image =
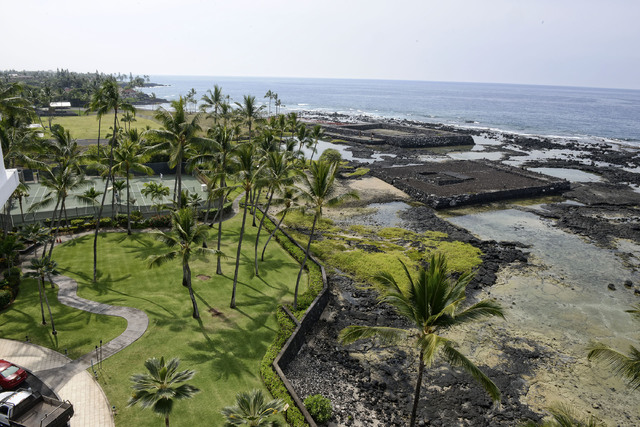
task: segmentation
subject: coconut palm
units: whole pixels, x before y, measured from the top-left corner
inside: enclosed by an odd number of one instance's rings
[[[247,125],[248,127],[249,138],[249,142],[251,142],[252,136],[252,127],[253,123],[261,119],[261,112],[265,106],[256,107],[255,96],[245,95],[243,99],[243,104],[236,102],[236,104],[239,108],[238,110],[238,114]]]
[[[0,256],[5,259],[6,264],[9,269],[13,268],[16,259],[18,255],[18,251],[24,248],[24,245],[17,235],[13,234],[9,234],[0,238]]]
[[[130,133],[131,129],[131,123],[135,121],[137,121],[135,117],[135,113],[134,113],[127,111],[122,115],[122,117],[121,121],[126,124],[125,125],[125,131]]]
[[[222,414],[226,419],[228,425],[243,425],[259,427],[262,426],[270,426],[274,424],[267,419],[287,409],[285,402],[279,399],[266,400],[262,390],[255,389],[249,392],[241,392],[236,395],[236,405],[223,408]]]
[[[531,421],[521,424],[521,427],[606,427],[606,424],[592,415],[584,418],[577,414],[575,409],[563,404],[557,404],[547,409],[551,415],[550,419],[538,423]]]
[[[289,155],[285,152],[272,152],[267,153],[266,159],[264,180],[268,183],[267,200],[259,226],[257,231],[254,249],[254,266],[256,276],[259,276],[258,261],[258,250],[259,240],[264,221],[268,213],[274,194],[293,184],[294,178],[294,174],[296,170],[294,164],[288,160]]]
[[[244,234],[248,207],[250,203],[250,195],[255,186],[261,172],[263,166],[258,161],[255,148],[253,144],[242,144],[236,151],[235,155],[236,169],[237,169],[236,180],[242,187],[245,193],[242,224],[238,241],[236,260],[233,284],[232,295],[230,307],[235,308],[235,298],[242,243]]]
[[[169,417],[173,408],[174,401],[191,398],[201,390],[185,382],[193,378],[195,371],[191,370],[178,371],[180,361],[177,357],[166,362],[163,356],[159,361],[156,357],[145,360],[144,366],[149,373],[134,374],[130,379],[133,392],[128,402],[128,406],[139,404],[143,408],[151,408],[153,412],[164,417],[165,421],[165,427],[169,427]]]
[[[215,125],[217,125],[219,116],[218,112],[224,102],[224,98],[222,92],[222,88],[216,84],[214,87],[213,91],[210,89],[202,96],[201,101],[202,99],[201,111],[205,112],[212,109],[214,111],[207,117],[212,117]]]
[[[23,199],[29,198],[29,187],[25,182],[20,182],[14,191],[12,197],[18,200],[22,224],[25,220],[24,218]]]
[[[34,250],[34,257],[37,257],[37,245],[43,243],[47,241],[51,238],[51,229],[43,227],[40,223],[35,223],[33,224],[29,224],[23,225],[19,233],[22,239],[26,242],[32,242],[36,244],[36,248]]]
[[[57,267],[57,263],[51,259],[44,256],[40,258],[32,258],[30,262],[30,271],[25,274],[25,276],[37,278],[39,291],[42,320],[42,324],[46,326],[46,322],[43,305],[43,300],[46,303],[50,318],[52,327],[52,334],[57,335],[51,309],[46,292],[44,282],[45,284],[45,276],[50,277],[50,276],[59,274]]]
[[[97,200],[98,197],[104,193],[100,191],[97,191],[95,187],[91,187],[83,193],[74,197],[80,201],[85,203],[90,206],[93,206],[94,210],[94,215],[98,214],[97,213],[97,207],[99,204]]]
[[[172,231],[168,233],[157,231],[156,234],[157,238],[169,248],[170,252],[155,256],[151,256],[148,260],[148,264],[149,268],[156,267],[174,259],[180,258],[182,262],[183,272],[182,285],[188,288],[193,308],[193,318],[197,319],[200,317],[196,300],[192,288],[191,271],[189,263],[192,256],[204,256],[210,254],[218,256],[222,255],[219,251],[199,246],[206,237],[208,227],[205,225],[198,225],[192,208],[184,208],[172,212]]]
[[[345,345],[361,339],[376,337],[391,343],[401,343],[410,338],[419,350],[418,373],[410,422],[410,427],[415,425],[424,368],[432,365],[438,356],[442,356],[450,365],[463,368],[483,387],[494,401],[500,401],[500,392],[496,385],[474,364],[457,350],[454,341],[438,334],[443,330],[490,316],[504,317],[503,310],[497,302],[490,300],[483,300],[465,309],[459,308],[466,297],[466,286],[473,277],[471,273],[462,273],[456,281],[450,277],[445,256],[441,254],[433,254],[430,259],[428,268],[421,268],[418,273],[418,277],[414,280],[407,267],[402,264],[409,285],[399,284],[393,276],[387,272],[378,273],[374,278],[380,291],[379,301],[389,304],[402,316],[409,320],[415,328],[411,330],[391,327],[375,326],[350,326],[340,331],[339,340]]]
[[[123,192],[126,188],[128,191],[127,180],[114,180],[111,188],[113,197],[116,203],[114,210],[114,218],[119,214],[119,210]]]
[[[288,186],[283,188],[281,197],[273,201],[280,204],[284,204],[284,208],[279,221],[275,228],[271,233],[268,238],[262,250],[261,257],[261,261],[263,261],[266,249],[273,236],[277,233],[287,214],[296,204],[300,197],[300,191],[296,187],[292,186]]]
[[[294,301],[293,308],[297,311],[297,299],[300,280],[305,267],[314,233],[317,222],[322,215],[323,208],[327,205],[334,206],[350,198],[358,198],[357,194],[353,192],[349,192],[339,195],[335,195],[336,190],[334,185],[337,169],[336,165],[320,161],[316,161],[309,164],[309,174],[301,174],[302,182],[301,197],[310,205],[314,213],[314,218],[307,245],[304,258],[297,277],[294,295]]]
[[[165,197],[169,196],[170,192],[170,188],[162,184],[151,181],[150,182],[144,183],[141,192],[145,197],[150,197],[153,202],[157,200],[161,200]],[[156,209],[158,213],[160,209],[163,206],[162,203],[155,203],[154,205]]]
[[[136,129],[127,132],[128,136],[123,142],[114,152],[114,162],[113,166],[114,172],[118,173],[126,177],[127,201],[127,234],[131,236],[130,198],[130,178],[133,171],[151,175],[153,170],[141,162],[146,152],[140,140],[140,135]]]
[[[188,119],[185,109],[186,100],[182,97],[171,103],[172,112],[161,107],[156,111],[155,117],[162,125],[163,129],[153,129],[146,132],[153,137],[160,139],[161,142],[151,147],[149,151],[163,151],[169,154],[169,166],[176,169],[176,183],[174,195],[174,202],[179,202],[178,198],[182,191],[182,162],[190,158],[193,153],[193,145],[200,139],[197,135],[201,128],[199,122],[201,118],[200,112],[196,114],[192,117]]]
[[[271,105],[271,101],[276,97],[277,97],[277,94],[270,90],[268,90],[264,96],[264,98],[269,98],[268,111],[268,116],[271,116],[270,109]]]
[[[296,157],[298,158],[302,158],[302,147],[309,145],[310,141],[310,135],[308,127],[304,124],[299,124],[297,128],[296,137],[298,141],[298,149]]]
[[[640,350],[634,346],[630,346],[629,351],[627,355],[615,350],[604,344],[595,342],[589,345],[588,359],[602,362],[608,365],[614,374],[619,377],[625,379],[633,390],[640,390]],[[636,320],[640,320],[640,304],[636,304],[631,310],[626,311],[633,315]]]
[[[311,132],[309,136],[314,142],[313,148],[311,153],[310,160],[311,162],[313,159],[313,157],[316,152],[316,149],[319,138],[320,139],[324,136],[324,132],[322,126],[318,125],[316,125],[312,128]]]

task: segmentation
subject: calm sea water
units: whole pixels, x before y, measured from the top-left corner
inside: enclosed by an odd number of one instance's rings
[[[192,88],[196,90],[198,99],[215,84],[221,86],[225,95],[229,95],[233,101],[242,101],[243,95],[254,95],[257,101],[269,104],[264,94],[269,90],[277,93],[283,104],[282,112],[305,110],[323,112],[336,112],[353,115],[365,115],[442,123],[466,127],[486,128],[524,134],[592,139],[616,140],[640,147],[640,90],[632,90],[522,85],[409,81],[277,78],[166,76],[152,76],[152,81],[166,86],[143,89],[148,93],[154,93],[159,97],[172,100],[184,95]]]

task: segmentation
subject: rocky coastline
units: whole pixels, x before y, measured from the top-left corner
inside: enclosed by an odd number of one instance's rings
[[[346,348],[338,343],[337,336],[341,329],[353,323],[398,326],[404,323],[389,307],[377,304],[375,292],[356,285],[353,280],[336,270],[329,275],[331,297],[327,308],[294,362],[290,364],[286,374],[302,398],[319,392],[332,400],[335,411],[330,425],[351,426],[405,426],[409,415],[415,383],[416,353],[412,348],[386,348],[371,342],[362,342]],[[640,150],[609,143],[595,144],[574,140],[528,137],[481,130],[458,129],[450,126],[393,120],[390,123],[436,128],[480,136],[487,139],[500,140],[502,144],[484,145],[483,152],[505,152],[503,159],[526,157],[533,151],[562,152],[556,157],[528,159],[519,166],[572,169],[598,174],[597,182],[573,182],[561,197],[548,200],[535,214],[554,222],[555,226],[603,247],[613,248],[617,239],[625,239],[640,245],[640,193],[633,187],[640,184]],[[556,346],[552,339],[533,339],[530,334],[513,338],[507,326],[491,320],[487,328],[472,332],[474,339],[471,350],[479,352],[483,342],[492,341],[500,356],[489,357],[494,362],[480,365],[502,390],[503,400],[499,407],[493,405],[482,389],[465,374],[444,364],[434,366],[425,372],[419,411],[419,425],[444,426],[512,426],[525,419],[540,421],[544,416],[543,408],[530,406],[525,396],[535,384],[530,381],[534,371],[570,370],[571,362]],[[482,240],[438,215],[428,206],[414,206],[402,213],[403,227],[415,231],[433,230],[446,232],[451,239],[470,243],[483,250],[483,261],[468,289],[468,296],[472,301],[479,292],[490,292],[502,270],[538,268],[530,264],[526,245],[518,242]],[[373,147],[349,142],[349,149],[361,158],[371,157],[377,150],[396,156],[368,165],[371,169],[418,162],[430,149],[413,150],[395,146]],[[337,114],[320,115],[313,113],[302,117],[318,122],[338,123],[369,122],[378,118],[344,116]],[[628,253],[628,269],[638,272],[637,254]],[[640,285],[629,281],[623,285],[632,290],[640,302]],[[617,425],[635,425],[626,412]],[[611,291],[624,284],[608,284]],[[600,401],[592,406],[599,409]]]

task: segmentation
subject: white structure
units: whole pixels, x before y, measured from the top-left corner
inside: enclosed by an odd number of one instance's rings
[[[71,103],[69,102],[61,101],[59,102],[52,102],[50,103],[50,107],[55,108],[69,108],[71,107]]]
[[[4,205],[8,200],[19,184],[19,180],[18,171],[15,169],[5,169],[3,155],[1,145],[0,147],[0,206],[4,206]]]

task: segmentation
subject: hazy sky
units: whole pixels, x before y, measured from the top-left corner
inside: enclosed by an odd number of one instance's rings
[[[633,0],[266,0],[112,0],[108,1],[76,0],[3,0],[0,10],[0,69],[28,70],[65,68],[74,71],[132,72],[138,74],[355,78],[514,83],[631,88],[640,89],[640,2]]]

